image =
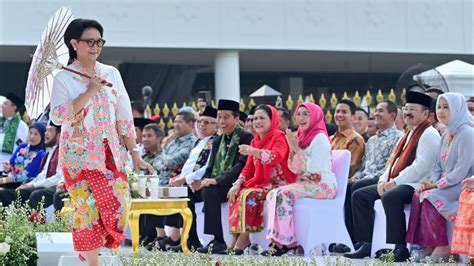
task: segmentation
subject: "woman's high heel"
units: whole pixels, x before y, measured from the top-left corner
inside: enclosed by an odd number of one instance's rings
[[[267,250],[262,252],[261,255],[266,256],[281,256],[289,252],[289,251],[293,251],[295,252],[298,250],[299,246],[289,247],[285,246],[279,247],[275,244],[273,243],[271,244],[270,244]]]
[[[250,242],[243,250],[233,247],[235,248],[230,248],[219,254],[228,255],[234,255],[238,256],[243,255],[245,250],[247,249],[248,256],[250,253],[250,248],[251,244]]]

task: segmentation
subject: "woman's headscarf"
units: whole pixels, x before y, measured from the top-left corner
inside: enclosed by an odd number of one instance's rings
[[[320,106],[310,102],[306,102],[301,104],[297,106],[295,114],[296,115],[301,107],[305,107],[309,111],[310,115],[310,123],[308,129],[304,130],[300,128],[297,131],[297,135],[300,149],[304,149],[309,146],[316,135],[320,133],[324,134],[328,137],[326,126],[324,119],[324,115],[323,111]]]
[[[256,134],[256,136],[253,140],[252,142],[252,146],[260,149],[261,148],[268,142],[273,140],[280,135],[281,135],[285,136],[283,132],[279,130],[279,114],[277,110],[277,109],[270,105],[266,105],[270,108],[271,112],[271,127],[268,132],[267,132],[263,138],[261,138],[259,134]]]
[[[469,125],[470,127],[474,127],[474,118],[470,114],[468,110],[465,98],[462,94],[451,92],[442,94],[438,96],[437,105],[439,104],[439,100],[442,98],[446,100],[448,104],[450,112],[450,120],[448,125],[446,125],[449,133],[453,135],[457,133],[461,126],[465,125]]]
[[[279,114],[276,108],[270,105],[266,105],[271,109],[271,127],[262,139],[258,133],[252,141],[250,145],[253,147],[260,149],[266,149],[273,148],[271,149],[286,148],[284,147],[275,147],[273,143],[280,139],[284,141],[287,150],[289,150],[285,135],[279,128]],[[272,168],[275,166],[271,164],[262,164],[260,160],[258,160],[255,165],[256,173],[257,173],[257,168],[260,168],[258,172],[264,176],[259,176],[255,175],[254,178],[247,180],[244,184],[245,187],[263,187],[271,182]],[[293,182],[296,178],[295,174],[289,170],[287,165],[288,161],[288,151],[285,157],[281,163],[282,169],[283,174],[288,181]],[[247,160],[253,160],[250,155]]]
[[[38,145],[34,146],[30,145],[30,151],[44,150],[45,148],[45,136],[46,128],[43,124],[38,122],[31,125],[29,129],[35,128],[36,129],[37,129],[40,134],[41,138],[41,139]]]

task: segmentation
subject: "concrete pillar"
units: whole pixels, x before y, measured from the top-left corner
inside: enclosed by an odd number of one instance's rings
[[[239,57],[239,51],[221,51],[216,54],[214,67],[215,69],[215,97],[217,105],[218,99],[228,99],[238,101],[240,101],[240,80]]]

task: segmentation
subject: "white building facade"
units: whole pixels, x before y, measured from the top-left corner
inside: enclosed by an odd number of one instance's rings
[[[124,63],[159,64],[202,66],[214,74],[215,95],[217,99],[223,98],[240,99],[240,72],[354,73],[387,73],[398,74],[415,63],[421,62],[436,66],[455,59],[473,63],[473,14],[474,6],[472,0],[112,0],[72,0],[68,1],[50,0],[0,0],[0,62],[5,70],[2,79],[7,83],[12,84],[7,69],[15,63],[27,63],[47,22],[56,9],[62,6],[71,6],[75,17],[96,19],[104,26],[107,45],[100,61],[118,66]],[[304,84],[297,78],[287,78],[285,83],[297,91]],[[19,77],[26,79],[26,72]]]

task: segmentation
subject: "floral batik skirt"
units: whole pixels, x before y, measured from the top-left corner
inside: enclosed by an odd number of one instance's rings
[[[111,249],[118,248],[124,238],[123,230],[127,225],[131,198],[126,175],[122,172],[118,171],[115,165],[111,151],[107,141],[104,141],[106,163],[106,171],[92,170],[82,170],[75,173],[65,168],[63,170],[67,187],[74,207],[73,220],[73,237],[74,249],[77,251],[88,251],[97,249],[104,246]]]
[[[465,190],[461,193],[459,201],[459,206],[455,223],[453,237],[451,245],[451,252],[457,254],[467,254],[470,258],[474,258],[474,192],[469,192]]]
[[[337,190],[337,185],[334,183],[329,183],[321,182],[320,176],[316,174],[311,174],[310,176],[300,180],[295,183],[280,187],[273,190],[267,195],[268,205],[267,239],[277,242],[282,245],[290,245],[297,242],[295,229],[295,225],[293,217],[293,208],[296,200],[302,198],[328,199],[332,199],[336,196]]]
[[[233,203],[229,203],[229,231],[233,234],[241,233],[258,232],[263,230],[264,222],[264,203],[268,190],[253,188],[244,188],[239,191]]]

